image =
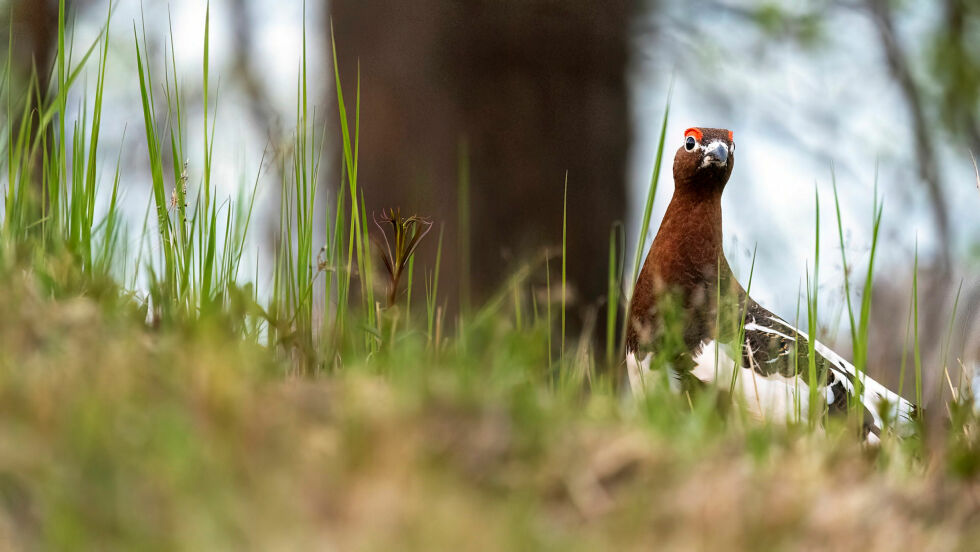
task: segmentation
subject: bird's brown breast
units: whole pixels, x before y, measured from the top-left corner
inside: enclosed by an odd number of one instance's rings
[[[627,347],[635,350],[651,343],[663,330],[663,318],[668,314],[682,326],[685,342],[698,343],[707,330],[712,317],[713,301],[720,267],[727,268],[722,252],[720,191],[716,196],[699,196],[678,190],[672,199],[636,284],[631,304],[627,334]],[[665,313],[667,308],[678,312]]]

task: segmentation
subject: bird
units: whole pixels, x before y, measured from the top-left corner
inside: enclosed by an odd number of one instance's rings
[[[721,196],[733,170],[735,158],[734,132],[726,129],[692,127],[686,130],[673,162],[674,193],[636,281],[628,308],[626,335],[626,364],[629,386],[635,398],[644,396],[662,367],[672,390],[681,391],[713,386],[738,398],[753,418],[778,422],[799,422],[813,415],[845,415],[850,407],[861,408],[860,436],[868,443],[878,443],[886,427],[906,436],[918,414],[918,407],[873,379],[819,341],[813,340],[814,367],[810,368],[811,337],[753,300],[737,281],[723,252]]]

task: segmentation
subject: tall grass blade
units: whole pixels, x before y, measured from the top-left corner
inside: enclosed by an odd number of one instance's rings
[[[643,216],[637,239],[637,247],[631,279],[631,286],[635,283],[638,276],[643,254],[646,247],[646,238],[648,233],[653,204],[658,186],[666,137],[666,131],[669,115],[673,84],[671,81],[668,92],[663,115],[656,157],[644,207]]]
[[[561,296],[561,328],[560,361],[563,365],[564,360],[566,325],[567,289],[566,277],[567,265],[567,203],[568,181],[568,172],[566,171],[564,183],[563,202],[562,233]]]
[[[819,195],[815,186],[814,198],[815,202],[815,253],[812,286],[808,269],[807,271],[808,333],[808,362],[809,414],[808,418],[811,428],[815,425],[821,413],[818,406],[819,404],[817,390],[819,385],[816,362],[816,352],[815,348],[818,331],[818,323],[817,314],[819,279],[820,237],[820,214]]]
[[[607,285],[606,339],[606,366],[611,369],[615,362],[617,346],[616,334],[617,318],[622,288],[622,282],[626,255],[625,248],[625,228],[621,223],[615,222],[610,230],[609,243],[609,253],[607,273],[608,278]]]
[[[913,355],[915,371],[915,390],[916,404],[920,407],[924,406],[922,400],[923,389],[922,386],[922,368],[919,334],[918,289],[918,246],[916,238],[915,253],[913,272],[912,296],[913,314]]]

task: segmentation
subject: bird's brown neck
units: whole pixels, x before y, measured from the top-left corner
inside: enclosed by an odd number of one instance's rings
[[[721,191],[684,190],[675,192],[647,258],[641,276],[670,287],[688,288],[707,282],[714,284],[719,262],[724,262],[722,236]]]

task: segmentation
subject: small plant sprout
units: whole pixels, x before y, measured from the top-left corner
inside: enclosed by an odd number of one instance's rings
[[[416,215],[405,217],[401,216],[400,209],[395,208],[382,211],[380,218],[375,217],[375,224],[379,229],[385,245],[382,256],[389,277],[388,290],[388,307],[393,306],[396,302],[400,280],[418,246],[432,228],[432,221]],[[388,235],[389,231],[393,234],[390,240]]]
[[[187,207],[186,199],[187,195],[188,167],[190,161],[185,161],[183,165],[183,169],[177,182],[172,191],[170,202],[168,210],[173,210],[179,205],[183,205],[183,207]]]

